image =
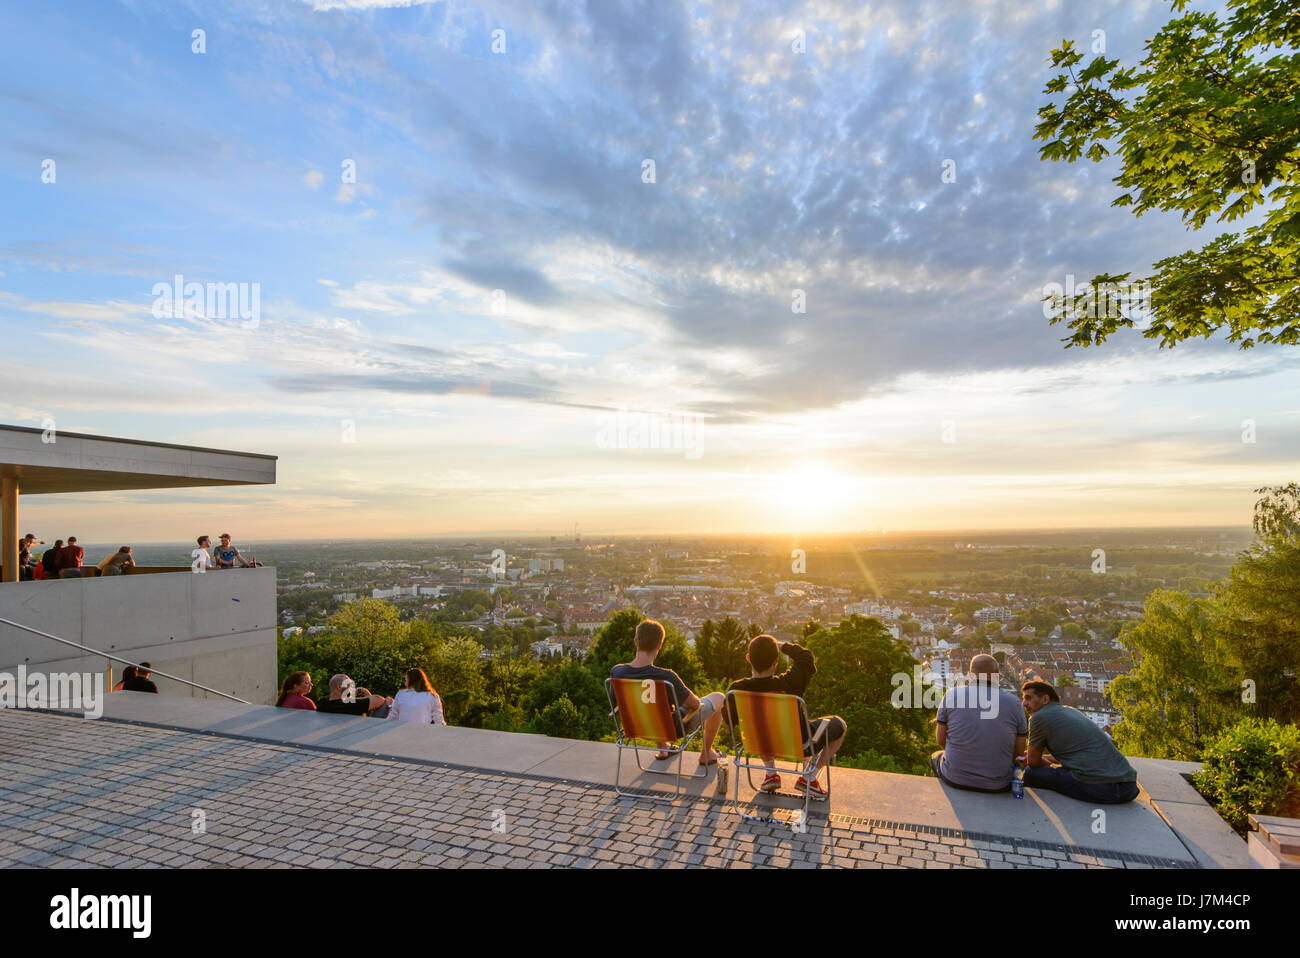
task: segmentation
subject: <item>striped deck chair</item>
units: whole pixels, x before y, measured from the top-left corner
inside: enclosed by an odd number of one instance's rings
[[[734,713],[737,721],[731,728],[735,774],[732,802],[735,813],[749,820],[766,822],[781,821],[770,816],[745,814],[739,803],[739,769],[745,768],[750,787],[756,791],[752,773],[754,769],[769,770],[762,762],[762,755],[772,755],[777,762],[787,761],[796,765],[795,771],[810,781],[827,746],[825,734],[829,723],[823,723],[812,741],[807,741],[808,729],[806,705],[800,696],[733,690],[727,693],[727,718]],[[810,795],[806,790],[800,823],[807,823]],[[828,762],[826,773],[826,786],[828,797],[830,789],[830,770]],[[742,741],[736,742],[737,724]],[[758,762],[749,762],[750,757],[758,758]]]
[[[690,735],[685,735],[678,714],[675,688],[663,680],[609,678],[605,682],[617,734],[616,793],[621,797],[648,798],[655,801],[676,803],[682,792],[682,755],[693,740],[702,733],[702,721]],[[621,759],[624,749],[633,749],[640,772],[674,775],[673,770],[659,770],[642,766],[639,753],[643,750],[660,752],[659,742],[668,742],[671,746],[662,750],[677,758],[675,794],[670,798],[622,790],[620,786]],[[687,777],[702,777],[708,774],[707,768],[701,767],[700,771]],[[647,740],[651,745],[638,745],[637,740]]]

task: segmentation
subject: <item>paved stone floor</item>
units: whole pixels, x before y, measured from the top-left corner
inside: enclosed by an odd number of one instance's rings
[[[1189,867],[1185,864],[1129,854],[1098,859],[1085,849],[896,823],[812,816],[803,835],[779,825],[745,822],[714,801],[688,800],[677,808],[617,797],[605,786],[386,760],[212,735],[4,709],[0,720],[0,867],[753,867],[1058,868]]]

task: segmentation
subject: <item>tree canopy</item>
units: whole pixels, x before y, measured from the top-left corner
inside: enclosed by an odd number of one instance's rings
[[[1300,485],[1256,489],[1263,495],[1254,508],[1255,543],[1240,554],[1227,579],[1207,600],[1168,590],[1158,590],[1149,597],[1141,620],[1121,635],[1121,643],[1132,652],[1138,665],[1131,674],[1116,679],[1109,694],[1123,716],[1115,732],[1117,742],[1125,752],[1155,758],[1198,759],[1208,740],[1246,718],[1273,719],[1287,724],[1300,721],[1300,542]]]
[[[917,663],[904,643],[893,638],[880,621],[854,615],[829,630],[819,627],[808,633],[802,643],[816,654],[817,671],[804,697],[812,715],[835,714],[845,719],[849,730],[839,754],[850,765],[856,757],[871,757],[870,767],[881,767],[881,758],[897,771],[924,771],[930,750],[927,721],[933,714],[933,709],[895,708],[890,702],[896,687],[891,680],[898,673],[911,676]]]
[[[1221,233],[1201,247],[1158,260],[1149,276],[1133,279],[1131,272],[1100,275],[1078,289],[1047,298],[1050,322],[1068,324],[1067,346],[1096,346],[1121,327],[1143,327],[1142,334],[1166,347],[1222,331],[1243,348],[1266,343],[1300,343],[1300,59],[1300,11],[1291,0],[1227,0],[1227,19],[1208,12],[1186,12],[1187,0],[1171,0],[1176,15],[1146,45],[1146,55],[1138,66],[1123,68],[1101,51],[1082,67],[1084,56],[1069,39],[1051,53],[1052,77],[1043,92],[1066,100],[1042,105],[1035,134],[1043,160],[1074,162],[1084,157],[1099,164],[1116,152],[1122,166],[1113,181],[1123,190],[1111,205],[1131,208],[1136,217],[1153,209],[1177,213],[1189,228],[1235,221],[1255,212],[1245,230]],[[1120,285],[1149,285],[1149,299],[1110,295]]]

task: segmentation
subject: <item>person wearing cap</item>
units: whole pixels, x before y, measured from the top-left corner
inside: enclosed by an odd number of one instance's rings
[[[244,559],[237,548],[231,542],[231,537],[229,533],[220,534],[220,544],[214,550],[215,567],[219,569],[233,569],[237,561],[242,567],[252,567],[253,564]]]
[[[32,546],[45,544],[42,540],[38,540],[34,534],[29,533],[19,541],[19,578],[24,581],[33,579]]]

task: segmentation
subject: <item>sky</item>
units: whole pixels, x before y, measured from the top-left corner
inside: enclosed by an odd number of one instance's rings
[[[753,532],[1246,525],[1257,486],[1294,480],[1300,416],[1296,350],[1199,341],[1164,350],[1130,330],[1090,350],[1066,349],[1041,304],[1045,285],[1134,270],[1200,244],[1176,217],[1112,209],[1118,163],[1045,163],[1032,136],[1052,49],[1065,37],[1131,65],[1170,13],[1166,2],[604,2],[415,3],[390,0],[99,1],[0,7],[0,343],[0,422],[278,455],[276,486],[23,498],[20,523],[41,535],[129,541],[186,539],[215,522],[251,539],[405,537],[483,532]],[[219,309],[225,289],[243,291],[245,311]],[[192,282],[204,302],[184,306]]]

